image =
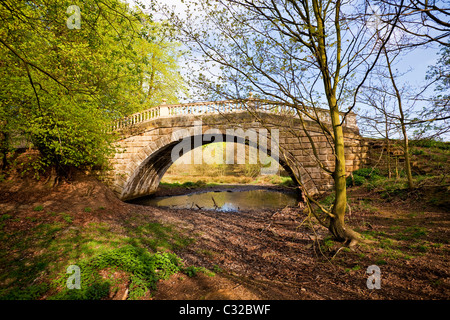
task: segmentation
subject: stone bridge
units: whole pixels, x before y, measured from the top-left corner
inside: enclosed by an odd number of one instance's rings
[[[268,155],[272,155],[294,180],[299,179],[311,195],[324,192],[333,188],[333,179],[318,166],[319,162],[333,170],[335,159],[330,137],[326,135],[316,119],[321,120],[325,127],[331,128],[326,110],[306,110],[307,116],[300,117],[296,110],[291,107],[251,98],[240,100],[170,105],[163,104],[157,107],[137,113],[114,123],[110,129],[119,135],[117,143],[118,151],[110,161],[112,169],[105,175],[105,180],[120,199],[127,200],[154,193],[157,189],[160,181],[166,171],[178,157],[182,156],[186,148],[180,151],[180,142],[188,143],[190,148],[218,141],[233,142],[252,145]],[[347,174],[359,168],[362,163],[365,148],[356,123],[355,113],[349,113],[344,119],[343,124],[346,152],[346,168]],[[268,133],[265,141],[260,133]],[[311,145],[311,140],[316,147],[315,153]]]

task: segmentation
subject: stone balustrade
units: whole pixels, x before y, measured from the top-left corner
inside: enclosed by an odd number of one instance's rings
[[[209,102],[203,102],[167,105],[165,102],[159,106],[136,113],[114,122],[110,128],[111,131],[123,129],[144,122],[159,118],[187,115],[222,114],[245,112],[263,112],[299,118],[297,111],[294,107],[281,104],[276,102],[251,98],[240,100],[233,100]],[[330,123],[330,119],[328,110],[315,108],[317,109],[307,109],[307,113],[303,113],[306,120],[318,120],[325,123]],[[357,128],[356,119],[356,115],[352,112],[346,114],[341,111],[341,120],[345,116],[343,126],[351,128]]]

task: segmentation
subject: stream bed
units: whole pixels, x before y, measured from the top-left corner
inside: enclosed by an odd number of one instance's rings
[[[266,189],[248,190],[230,189],[232,190],[219,191],[197,192],[181,195],[157,197],[147,197],[134,200],[133,203],[142,205],[160,207],[165,207],[177,209],[191,209],[214,210],[226,212],[233,212],[258,209],[274,210],[290,206],[296,206],[298,202],[298,196],[296,191],[285,191]]]

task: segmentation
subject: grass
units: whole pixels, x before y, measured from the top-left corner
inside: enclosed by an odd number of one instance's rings
[[[422,140],[410,140],[409,143],[410,146],[421,147],[435,149],[446,150],[450,150],[450,143],[448,142],[439,141],[433,140],[424,139]]]
[[[420,186],[432,186],[436,187],[435,193],[435,197],[426,197],[428,203],[437,206],[445,206],[447,202],[447,198],[444,191],[440,191],[436,188],[445,188],[448,181],[445,176],[421,175],[414,175],[413,179],[416,187],[413,191],[409,190],[406,176],[402,170],[398,178],[387,178],[387,171],[378,169],[365,168],[354,171],[347,179],[347,187],[357,186],[361,186],[370,191],[376,192],[380,194],[382,198],[388,200],[398,198],[405,200],[413,195],[417,198],[421,197],[425,198],[422,192],[432,192],[430,191],[424,191]]]
[[[433,243],[428,240],[429,230],[423,226],[415,226],[395,225],[383,230],[362,230],[358,228],[354,229],[361,234],[363,238],[375,242],[372,244],[362,244],[362,247],[364,247],[375,256],[375,264],[378,265],[388,264],[388,261],[393,260],[410,260],[427,253],[432,248],[438,249],[444,247],[438,243]]]
[[[147,250],[129,245],[120,248],[109,250],[99,255],[81,260],[77,264],[82,271],[80,279],[81,289],[77,290],[69,289],[65,286],[70,275],[62,274],[54,281],[55,286],[63,289],[50,297],[51,300],[99,300],[109,295],[113,283],[110,279],[106,279],[100,275],[100,270],[110,269],[124,271],[130,279],[129,299],[137,299],[141,298],[151,289],[156,290],[156,283],[162,279],[166,279],[173,274],[183,270],[183,265],[181,259],[172,253],[164,252],[151,253]]]
[[[207,183],[202,180],[199,180],[195,182],[190,181],[178,182],[179,181],[173,182],[161,182],[160,185],[167,188],[180,188],[178,187],[185,188],[194,188],[209,187],[218,185],[215,183]]]
[[[160,185],[168,188],[175,187],[191,188],[210,187],[222,184],[269,184],[289,187],[294,186],[294,182],[290,177],[286,177],[275,175],[259,176],[255,178],[244,176],[236,176],[232,175],[226,176],[195,176],[197,180],[193,181],[193,176],[186,176],[182,174],[172,175],[166,174],[161,181]]]
[[[73,217],[69,214],[67,214],[63,212],[60,213],[60,214],[67,223],[72,223],[73,221]]]
[[[0,217],[0,299],[39,299],[44,296],[48,299],[102,299],[118,288],[117,280],[101,278],[104,273],[110,274],[116,271],[122,271],[130,281],[129,290],[129,299],[139,299],[155,288],[157,281],[177,272],[184,272],[185,268],[182,261],[171,251],[184,248],[196,240],[180,232],[172,225],[146,221],[144,217],[130,214],[130,218],[123,222],[120,228],[107,222],[93,222],[82,226],[74,224],[72,214],[62,212],[58,214],[46,212],[46,217],[52,217],[53,222],[39,220],[32,221],[33,225],[28,230],[4,231],[5,226],[13,221],[12,216],[6,213]],[[69,275],[65,273],[68,265],[78,265],[81,269],[82,290],[70,290],[66,288],[66,282]],[[201,268],[195,272],[207,272]]]

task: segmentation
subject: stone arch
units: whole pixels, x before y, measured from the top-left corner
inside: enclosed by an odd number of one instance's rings
[[[172,159],[172,151],[175,146],[183,140],[176,137],[165,135],[150,143],[135,154],[127,166],[126,171],[128,173],[123,181],[119,197],[123,200],[127,200],[151,194],[156,191],[162,178],[168,169],[182,154]],[[268,155],[272,154],[270,148],[265,149],[256,142],[236,135],[232,136],[225,134],[221,134],[224,142],[244,143],[251,146],[260,148],[262,152]],[[284,157],[280,155],[279,159],[279,164],[287,171],[290,176],[294,178],[296,174],[301,176],[301,172],[295,174]],[[216,142],[209,138],[207,133],[201,135],[202,146]],[[183,138],[191,139],[191,145],[194,146],[194,141],[198,136],[192,134]]]
[[[230,113],[225,116],[216,114],[199,116],[193,115],[167,116],[141,122],[119,130],[120,139],[116,141],[117,152],[110,160],[111,170],[105,172],[102,177],[118,197],[123,200],[135,198],[156,191],[159,181],[172,163],[167,157],[174,145],[180,141],[183,137],[178,136],[178,132],[184,131],[187,136],[202,136],[212,129],[219,130],[223,133],[235,129],[252,130],[257,131],[265,128],[270,131],[277,128],[279,134],[280,156],[280,163],[289,173],[293,177],[297,177],[311,196],[332,190],[334,186],[334,182],[331,176],[319,167],[318,160],[332,171],[334,166],[335,156],[327,138],[322,134],[322,130],[314,122],[306,122],[306,127],[309,133],[308,138],[302,130],[294,129],[303,127],[299,119],[278,115],[260,113],[261,121],[255,121],[254,116],[244,113]],[[363,163],[367,154],[367,148],[365,140],[361,137],[356,125],[344,128],[346,152],[346,172],[349,173],[359,168]],[[202,122],[202,129],[197,132],[196,121]],[[313,156],[311,140],[315,143],[317,151]]]

